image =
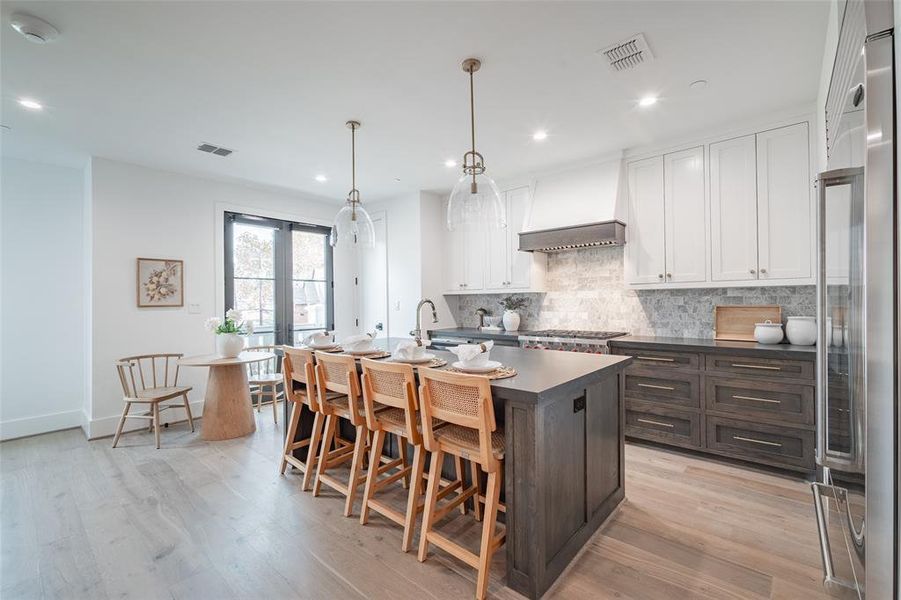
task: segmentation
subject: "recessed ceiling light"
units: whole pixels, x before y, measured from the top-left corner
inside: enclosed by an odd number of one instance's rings
[[[695,90],[701,90],[705,89],[708,85],[708,81],[703,79],[702,79],[691,82],[689,85],[690,89]]]
[[[396,181],[394,182],[401,182],[401,179],[396,177],[394,180]]]
[[[444,166],[448,168],[452,168],[457,166],[457,162],[453,159],[449,159],[444,161]]]
[[[649,95],[640,99],[639,106],[644,107],[649,107],[657,103],[658,99],[657,96]]]
[[[534,132],[532,136],[533,140],[537,141],[541,141],[546,139],[548,135],[546,131],[542,130],[537,130],[539,131]]]
[[[59,35],[59,31],[49,23],[31,15],[20,13],[14,13],[10,19],[10,24],[12,28],[24,37],[28,41],[39,44],[44,44],[54,41]]]
[[[43,109],[43,105],[35,100],[27,98],[20,98],[18,101],[20,105],[29,110],[39,111]]]
[[[314,177],[316,181],[322,183],[327,181],[329,179],[323,174],[318,174]]]

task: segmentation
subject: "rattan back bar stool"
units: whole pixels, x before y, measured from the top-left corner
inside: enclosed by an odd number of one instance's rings
[[[319,403],[316,391],[314,353],[310,350],[287,346],[283,348],[284,356],[282,364],[283,384],[286,400],[292,403],[292,409],[287,427],[285,443],[280,462],[280,473],[284,474],[288,463],[304,473],[302,487],[304,491],[308,490],[314,475],[318,457],[325,418],[319,407]],[[295,441],[296,435],[304,404],[315,414],[310,438]],[[294,457],[294,451],[304,447],[308,448],[305,462]]]
[[[402,549],[405,553],[410,549],[415,529],[415,522],[423,507],[421,500],[423,493],[422,481],[425,459],[418,412],[418,398],[414,370],[410,364],[384,362],[363,358],[361,362],[362,368],[361,382],[368,428],[374,433],[370,454],[369,466],[362,504],[360,522],[365,525],[368,521],[370,509],[376,511],[404,528]],[[409,489],[406,513],[401,513],[375,497],[381,489],[399,480]],[[382,464],[382,453],[387,435],[395,435],[400,457]],[[409,464],[407,454],[408,443],[414,447],[413,464]]]
[[[496,534],[496,524],[503,469],[504,449],[504,434],[496,425],[489,379],[482,376],[464,375],[433,369],[421,369],[420,374],[420,396],[423,443],[426,450],[432,453],[420,539],[418,558],[422,562],[427,558],[429,543],[434,544],[477,570],[476,598],[482,600],[487,592],[489,568],[493,554],[505,541],[505,528]],[[441,467],[445,453],[476,463],[487,475],[481,540],[479,553],[475,554],[433,530],[433,525],[454,509],[454,503],[438,508]],[[437,429],[433,423],[437,418],[446,424]],[[469,493],[476,493],[477,485],[474,481]]]
[[[360,382],[354,357],[317,351],[315,355],[316,361],[316,381],[320,409],[325,416],[325,423],[313,492],[315,497],[319,495],[323,483],[346,496],[344,515],[351,516],[358,488],[365,483],[365,476],[361,474],[367,446],[368,434],[361,396]],[[352,448],[338,443],[337,429],[341,418],[348,420],[355,428],[356,437]],[[350,474],[345,484],[327,471],[346,462],[351,461]],[[333,443],[337,448],[332,450]]]

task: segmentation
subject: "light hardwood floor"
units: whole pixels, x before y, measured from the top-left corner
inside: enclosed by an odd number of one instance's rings
[[[358,525],[359,502],[353,518],[344,518],[339,496],[324,491],[320,499],[301,491],[298,471],[278,476],[280,432],[266,413],[256,415],[258,432],[243,439],[205,443],[183,423],[165,429],[163,449],[155,450],[151,433],[129,433],[114,450],[107,439],[87,443],[79,429],[0,443],[0,598],[17,598],[470,598],[474,593],[474,571],[435,549],[425,564],[400,551],[401,529],[375,513],[366,527]],[[820,585],[820,566],[809,486],[802,481],[643,446],[627,446],[627,501],[581,553],[548,596],[552,598],[755,598],[827,598]],[[522,598],[503,586],[504,552],[496,554],[489,597]],[[475,522],[454,513],[448,527],[475,540],[480,530]]]

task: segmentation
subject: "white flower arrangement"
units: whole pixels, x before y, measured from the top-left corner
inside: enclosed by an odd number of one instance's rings
[[[225,321],[217,317],[210,317],[205,323],[205,328],[209,331],[216,334],[228,334],[251,335],[254,329],[252,322],[245,321],[241,312],[231,307],[226,313]]]

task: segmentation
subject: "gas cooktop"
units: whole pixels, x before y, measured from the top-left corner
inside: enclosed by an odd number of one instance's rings
[[[589,339],[604,340],[622,336],[629,335],[625,332],[592,331],[590,330],[566,330],[551,329],[547,330],[530,331],[527,337],[542,338],[570,338]]]

